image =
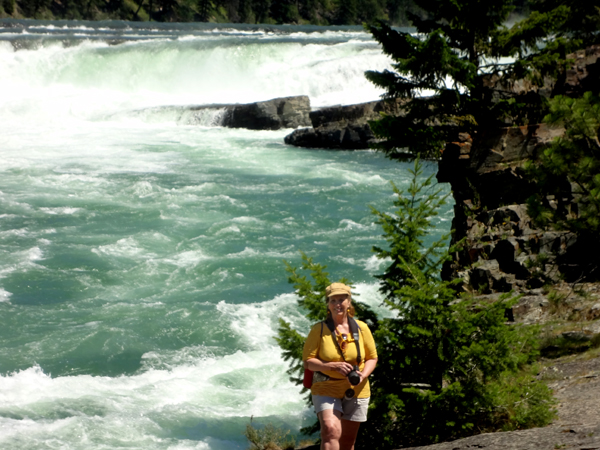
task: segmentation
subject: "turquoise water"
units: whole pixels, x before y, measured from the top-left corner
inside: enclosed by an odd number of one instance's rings
[[[316,30],[312,28],[181,25],[144,28],[128,23],[32,22],[0,21],[0,340],[0,449],[242,449],[248,446],[241,432],[252,416],[255,423],[273,422],[296,432],[315,418],[285,372],[287,367],[274,340],[280,316],[304,332],[310,326],[298,308],[282,260],[299,265],[301,250],[328,266],[333,279],[344,276],[354,281],[360,298],[386,316],[373,276],[384,266],[371,253],[372,246],[383,242],[368,205],[389,211],[393,197],[388,181],[406,184],[408,166],[391,162],[371,151],[343,152],[299,149],[283,145],[283,137],[292,130],[268,131],[231,130],[214,126],[214,116],[194,126],[158,106],[257,101],[278,96],[308,94],[314,106],[373,100],[380,94],[362,75],[365,70],[387,68],[389,63],[376,44],[359,28]],[[435,224],[437,235],[449,228],[451,213],[447,209]]]

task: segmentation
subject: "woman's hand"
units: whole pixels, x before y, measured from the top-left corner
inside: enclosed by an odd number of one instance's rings
[[[357,384],[360,384],[367,378],[364,373],[358,370],[356,372],[360,377],[360,382]]]
[[[338,372],[344,376],[347,376],[353,369],[352,365],[346,362],[328,362],[327,364],[326,362],[327,370]]]

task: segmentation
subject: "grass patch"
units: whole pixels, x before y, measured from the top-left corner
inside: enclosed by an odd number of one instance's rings
[[[250,423],[246,427],[244,434],[250,443],[249,450],[294,450],[296,445],[295,439],[291,436],[289,430],[285,431],[280,428],[275,426],[270,423],[261,428],[257,428]]]
[[[508,431],[546,426],[556,417],[556,403],[551,390],[544,384],[535,382],[535,376],[541,371],[537,363],[526,367],[516,373],[506,373],[497,381],[493,383],[491,392],[494,397],[495,410],[493,414],[497,423],[502,424],[501,431]]]

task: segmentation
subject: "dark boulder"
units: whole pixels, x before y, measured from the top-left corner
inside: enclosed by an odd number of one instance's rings
[[[308,126],[311,124],[309,114],[311,110],[309,96],[292,96],[245,104],[217,104],[178,106],[164,106],[135,111],[135,115],[146,117],[157,115],[171,115],[177,123],[189,125],[219,126],[233,128],[245,128],[253,130],[275,130],[283,128],[295,128]]]
[[[322,108],[311,112],[309,117],[313,127],[296,130],[284,138],[286,144],[302,147],[351,150],[368,148],[375,138],[368,122],[380,118],[381,114],[399,114],[400,101],[396,100],[389,101],[376,101],[358,104]]]
[[[310,100],[308,96],[296,96],[292,97],[278,98],[265,101],[244,104],[222,105],[212,105],[200,106],[189,108],[193,111],[197,111],[209,109],[224,110],[220,123],[221,126],[232,128],[245,128],[253,130],[275,130],[283,128],[296,128],[309,125],[310,123],[309,115],[310,111]]]
[[[369,143],[375,138],[368,124],[358,125],[349,124],[343,127],[331,126],[321,127],[317,129],[311,128],[305,128],[296,130],[284,138],[286,144],[302,147],[313,148],[328,148],[353,150],[358,149],[364,149],[369,147]]]

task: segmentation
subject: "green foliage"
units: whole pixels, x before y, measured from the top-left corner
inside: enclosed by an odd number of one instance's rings
[[[394,204],[397,208],[394,214],[383,213],[372,208],[372,212],[377,216],[377,223],[381,226],[390,249],[383,249],[377,246],[373,249],[380,259],[389,259],[400,262],[389,266],[385,273],[376,277],[383,281],[383,292],[389,300],[391,307],[395,307],[398,303],[403,303],[407,299],[395,297],[394,293],[417,273],[422,273],[425,277],[434,279],[438,277],[443,263],[448,252],[448,234],[426,248],[424,240],[428,235],[428,229],[433,218],[438,215],[438,211],[446,202],[448,195],[442,196],[440,188],[433,186],[433,174],[424,181],[419,181],[423,174],[422,166],[417,163],[413,171],[409,170],[412,175],[411,183],[407,190],[407,196],[392,183],[393,190],[396,197]]]
[[[527,72],[540,76],[549,75],[558,76],[568,65],[566,55],[574,51],[600,42],[600,10],[596,4],[587,0],[573,0],[566,2],[559,0],[532,0],[530,4],[531,12],[527,18],[516,24],[510,29],[499,30],[494,36],[494,52],[496,56],[512,56],[517,58],[514,68],[520,78]]]
[[[285,431],[269,423],[262,428],[256,428],[251,423],[247,425],[244,434],[250,443],[249,450],[293,450],[296,444],[295,439],[289,435],[290,431]]]
[[[296,23],[300,20],[298,8],[295,1],[289,0],[272,0],[271,5],[271,16],[275,21],[277,23]]]
[[[83,2],[74,0],[0,0],[0,13],[16,17],[58,19],[80,19],[91,20],[108,19],[171,21],[184,22],[195,21],[210,22],[285,24],[289,23],[326,25],[330,24],[349,25],[381,19],[387,20],[391,17],[387,12],[393,9],[392,23],[399,23],[395,18],[405,21],[404,9],[414,8],[413,0],[390,0],[390,6],[383,0],[188,0],[87,0]]]
[[[211,15],[211,11],[213,7],[212,2],[209,0],[198,0],[197,7],[198,13],[198,17],[197,19],[202,22],[208,22],[210,19]]]
[[[592,253],[600,249],[600,97],[587,91],[582,98],[571,98],[564,96],[557,96],[550,101],[550,111],[544,120],[550,124],[565,126],[565,135],[558,138],[538,156],[537,160],[527,166],[529,176],[538,183],[539,192],[528,200],[528,211],[538,226],[548,226],[577,233],[580,240],[586,242],[586,247]],[[599,273],[597,258],[593,257],[586,265],[581,263],[585,275],[590,276]]]
[[[299,334],[296,330],[292,329],[290,324],[282,319],[279,319],[279,325],[277,341],[282,350],[284,360],[290,362],[290,367],[287,372],[290,376],[290,380],[298,385],[302,384],[304,369],[302,359],[302,351],[305,339],[306,338]]]
[[[289,275],[288,282],[292,284],[300,299],[298,301],[299,306],[308,310],[307,316],[310,320],[316,322],[326,319],[327,308],[324,301],[326,293],[326,288],[331,282],[329,279],[329,274],[325,272],[326,266],[314,262],[312,258],[308,257],[305,253],[301,252],[302,260],[302,264],[301,269],[308,272],[313,281],[311,282],[306,275],[302,275],[297,268],[291,266],[288,262],[284,262]],[[348,283],[347,279],[343,278],[338,282]]]
[[[578,50],[600,43],[600,9],[595,3],[584,0],[574,0],[567,2],[559,0],[533,0],[530,4],[531,12],[529,16],[509,29],[502,28],[493,34],[493,57],[515,57],[514,63],[505,64],[502,73],[503,88],[508,90],[518,80],[526,79],[531,86],[529,91],[518,94],[512,92],[500,107],[513,122],[528,123],[540,122],[548,110],[547,97],[562,93],[567,72],[573,62],[571,54]],[[536,87],[542,95],[535,93]]]
[[[405,193],[394,188],[398,196],[394,203],[398,209],[393,215],[374,211],[390,245],[390,250],[374,249],[379,258],[392,258],[388,268],[380,278],[387,305],[397,312],[397,318],[380,320],[375,336],[381,364],[372,380],[372,408],[369,419],[371,425],[365,432],[369,441],[375,443],[375,448],[397,448],[401,446],[423,445],[472,434],[484,429],[495,430],[520,424],[540,426],[547,423],[549,404],[541,401],[550,396],[549,391],[535,382],[510,387],[515,391],[510,394],[501,389],[502,380],[533,359],[537,352],[533,332],[506,325],[505,312],[516,300],[505,297],[491,304],[482,304],[471,298],[458,296],[454,282],[440,280],[439,267],[448,256],[446,237],[426,248],[423,239],[439,207],[444,201],[432,187],[431,177],[420,184],[421,168],[417,160],[412,174],[414,179]],[[531,406],[516,408],[513,403],[523,402],[531,396]],[[510,403],[514,408],[503,407],[502,414],[497,413],[500,407]]]
[[[496,424],[495,428],[504,431],[532,428],[544,424],[550,423],[556,416],[556,400],[552,397],[551,392],[545,385],[536,381],[535,376],[539,370],[535,364],[517,372],[505,372],[496,380],[489,385],[489,390],[494,407],[492,413],[492,423]]]
[[[14,14],[15,10],[15,0],[3,0],[1,4],[1,6],[6,14],[10,15]]]
[[[538,182],[542,191],[530,205],[541,226],[551,223],[560,228],[576,231],[588,230],[595,234],[600,232],[600,98],[588,92],[581,98],[577,99],[561,96],[554,97],[550,104],[550,113],[545,119],[547,123],[564,126],[566,131],[564,136],[558,138],[540,155],[537,164],[530,164],[529,172]],[[578,211],[569,210],[570,200],[577,200]],[[551,194],[557,206],[549,207],[547,197]],[[538,207],[545,204],[545,208]]]

